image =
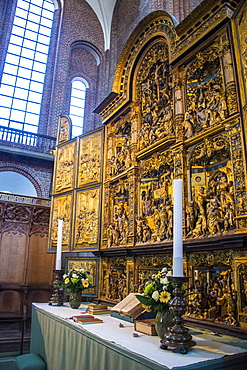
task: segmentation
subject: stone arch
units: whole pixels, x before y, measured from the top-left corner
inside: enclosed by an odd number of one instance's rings
[[[41,188],[39,179],[37,178],[36,177],[35,172],[29,169],[23,169],[23,167],[21,165],[17,164],[5,165],[7,164],[1,165],[0,163],[0,172],[8,171],[12,171],[20,174],[27,178],[33,185],[37,193],[37,197],[45,197],[45,190]]]

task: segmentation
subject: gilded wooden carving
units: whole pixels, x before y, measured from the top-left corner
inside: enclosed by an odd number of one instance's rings
[[[130,217],[129,206],[129,198],[130,194],[129,187],[129,182],[127,178],[121,178],[120,180],[113,183],[110,189],[110,196],[109,200],[112,208],[109,217],[110,222],[107,225],[107,247],[118,246],[123,246],[128,244],[129,240],[129,221]],[[109,203],[107,207],[109,208]]]
[[[186,140],[197,134],[211,127],[216,125],[228,116],[228,111],[226,101],[225,92],[220,62],[219,52],[218,48],[212,46],[208,49],[197,53],[193,62],[188,66],[186,74],[187,79],[186,92],[186,109],[184,121],[184,136]]]
[[[100,192],[100,188],[98,187],[77,192],[76,199],[75,227],[74,245],[73,249],[76,249],[88,246],[94,246],[98,243],[99,221],[99,212],[100,208],[99,203],[100,198],[99,196]]]
[[[174,165],[174,160],[172,151],[167,151],[162,154],[154,153],[151,158],[140,162],[140,172],[141,180],[139,190],[139,212],[136,217],[136,240],[138,244],[141,243],[159,242],[165,240],[170,240],[172,237],[173,209],[172,202],[172,185]]]
[[[57,148],[57,165],[55,175],[55,190],[54,188],[55,193],[65,192],[72,189],[74,185],[75,167],[75,156],[76,142],[74,141],[68,144]]]
[[[71,229],[72,207],[72,194],[65,194],[67,195],[58,196],[53,198],[52,211],[52,217],[50,225],[51,244],[51,248],[56,248],[57,242],[58,219],[63,219],[62,244],[64,249],[70,248]]]
[[[58,143],[66,142],[66,141],[70,140],[71,136],[71,127],[72,125],[70,117],[66,115],[60,115],[59,118],[59,122],[58,139]]]
[[[141,123],[138,134],[138,142],[139,150],[142,150],[149,146],[166,137],[168,137],[174,134],[173,119],[173,107],[171,103],[172,98],[169,74],[168,51],[168,45],[164,42],[158,42],[147,52],[139,68],[136,82],[137,96],[140,106]]]
[[[89,182],[100,182],[101,180],[100,173],[101,175],[102,151],[102,131],[99,131],[87,136],[85,136],[80,138],[80,146],[78,170],[78,187],[82,187],[85,184]]]
[[[111,178],[120,174],[128,169],[132,166],[133,162],[133,154],[131,148],[131,138],[132,120],[133,112],[131,111],[126,114],[120,116],[111,126],[111,132],[108,131],[109,134],[107,138],[108,158],[106,166],[107,166],[106,171],[107,178]]]

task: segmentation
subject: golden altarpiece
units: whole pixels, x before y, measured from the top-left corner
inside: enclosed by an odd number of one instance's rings
[[[99,271],[97,278],[97,298],[115,304],[131,292],[142,292],[147,278],[162,267],[172,268],[173,210],[172,182],[176,178],[183,178],[184,271],[190,278],[189,288],[188,316],[195,319],[235,326],[247,327],[247,252],[246,248],[247,224],[246,173],[246,137],[247,111],[246,106],[247,76],[247,5],[243,3],[203,1],[178,27],[168,14],[160,11],[145,18],[131,35],[122,53],[114,76],[113,93],[94,110],[102,115],[104,127],[71,140],[69,117],[62,115],[60,119],[53,190],[50,250],[56,250],[56,226],[58,218],[64,218],[63,241],[63,251],[91,253],[92,261],[89,256],[87,262],[92,271]]]

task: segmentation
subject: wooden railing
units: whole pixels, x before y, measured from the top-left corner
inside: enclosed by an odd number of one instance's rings
[[[52,153],[53,150],[55,150],[56,138],[44,135],[15,129],[7,127],[0,126],[0,144],[18,148],[25,149],[33,151],[36,151],[47,154]]]

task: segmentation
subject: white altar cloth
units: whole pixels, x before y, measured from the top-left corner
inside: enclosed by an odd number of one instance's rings
[[[84,313],[87,306],[82,304],[79,309],[71,309],[69,305],[65,303],[64,306],[59,307],[55,306],[50,306],[46,303],[34,303],[34,306],[51,314],[58,317],[62,320],[67,320],[81,329],[98,336],[103,339],[116,344],[130,351],[138,354],[171,369],[175,367],[184,366],[220,358],[226,356],[247,352],[246,348],[243,348],[222,343],[213,340],[213,334],[211,341],[198,336],[194,336],[192,331],[193,339],[196,343],[196,346],[191,349],[188,354],[184,355],[177,353],[173,353],[171,349],[165,350],[159,349],[159,338],[156,336],[149,336],[138,332],[138,337],[133,337],[134,329],[134,324],[114,318],[109,315],[96,315],[103,320],[103,323],[82,325],[74,322],[71,318],[73,316],[79,315]],[[118,327],[121,322],[124,327]]]

